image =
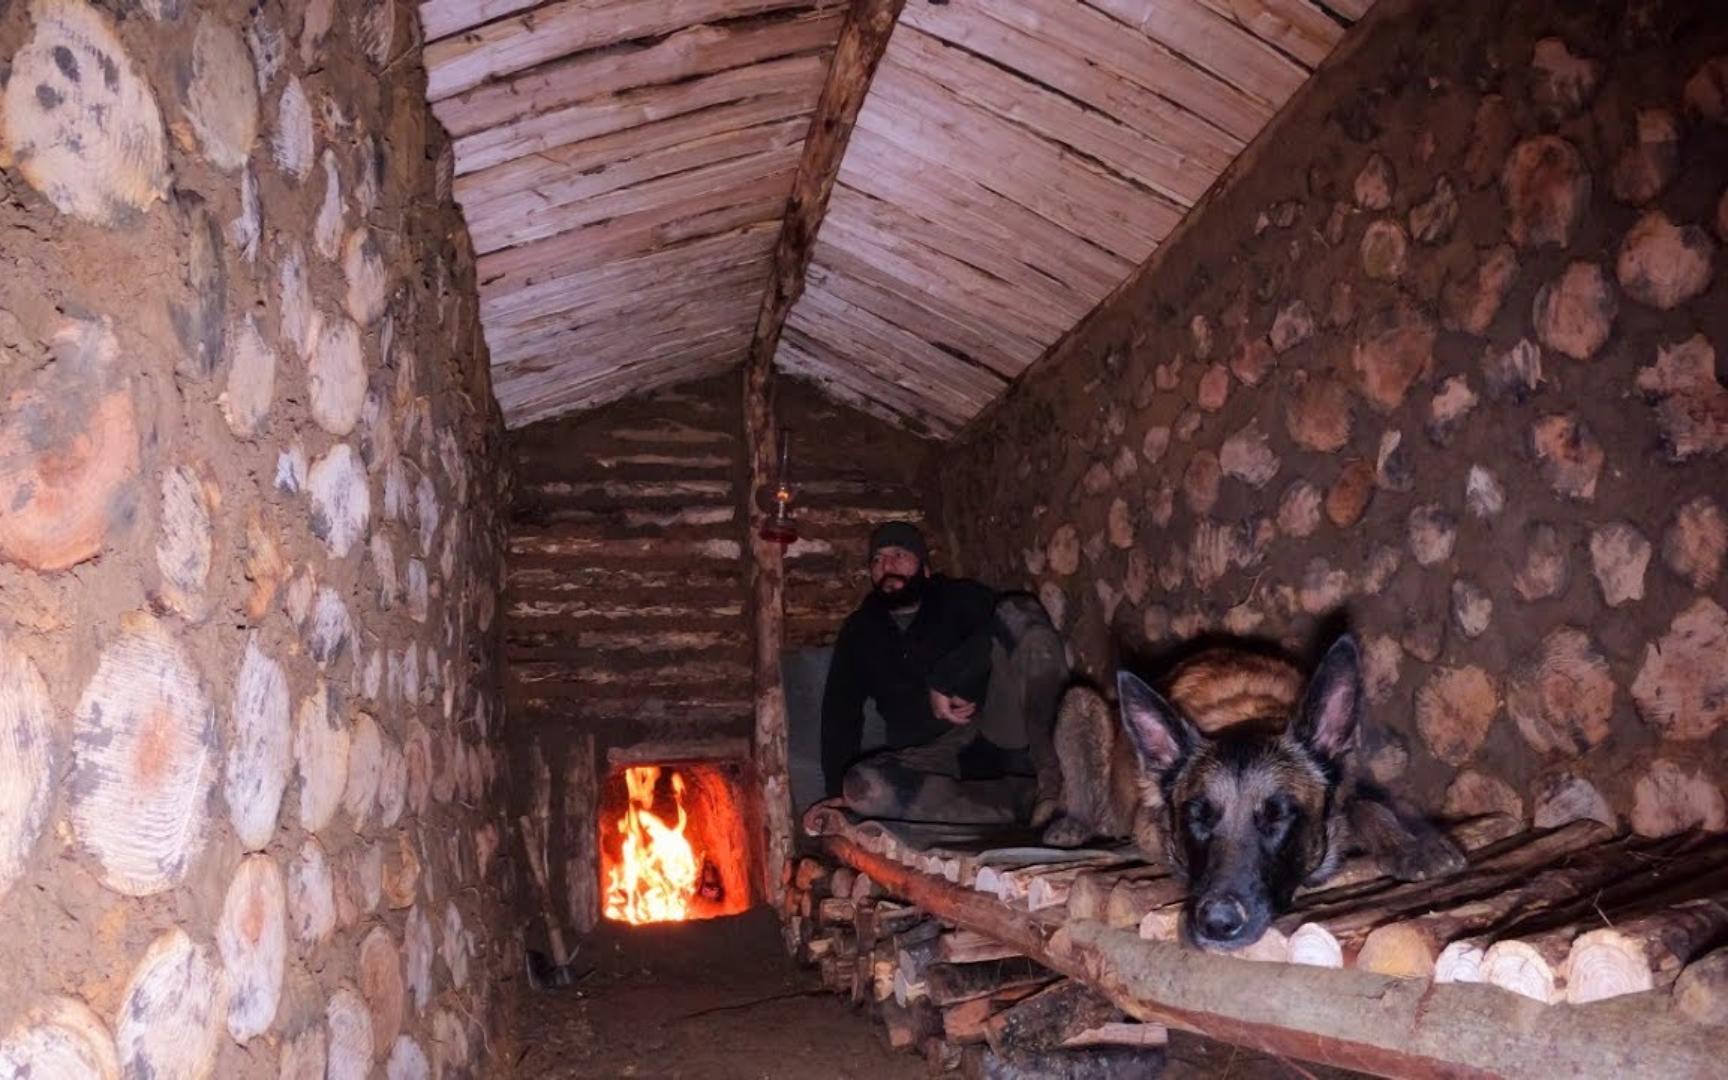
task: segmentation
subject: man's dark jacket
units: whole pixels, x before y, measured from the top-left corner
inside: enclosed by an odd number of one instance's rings
[[[843,623],[835,645],[824,695],[822,721],[822,765],[829,795],[838,795],[846,768],[858,754],[861,743],[864,702],[873,698],[884,721],[887,748],[896,749],[925,744],[946,732],[950,725],[932,714],[928,694],[932,688],[981,705],[989,679],[990,646],[995,593],[976,581],[931,575],[918,610],[905,632],[896,624],[883,598],[873,591]]]

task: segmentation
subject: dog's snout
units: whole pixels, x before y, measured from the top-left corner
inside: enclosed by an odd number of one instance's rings
[[[1198,905],[1196,911],[1196,922],[1197,936],[1205,942],[1213,944],[1233,944],[1241,938],[1249,922],[1247,912],[1241,901],[1232,895],[1204,898]]]

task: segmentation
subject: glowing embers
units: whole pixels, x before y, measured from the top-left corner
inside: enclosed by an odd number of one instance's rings
[[[626,767],[609,779],[602,805],[600,837],[605,918],[636,924],[708,918],[745,911],[750,901],[746,832],[735,782],[724,767],[700,763],[674,766],[644,765]]]

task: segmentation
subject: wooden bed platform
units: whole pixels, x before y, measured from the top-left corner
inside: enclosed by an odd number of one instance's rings
[[[787,863],[784,914],[788,949],[822,965],[825,981],[859,1001],[878,1001],[892,1040],[936,1056],[985,1040],[999,1052],[1033,1029],[1021,1046],[1149,1046],[1163,1024],[1276,1055],[1388,1076],[1623,1077],[1722,1077],[1728,1067],[1728,836],[1629,837],[1588,819],[1533,833],[1498,815],[1459,823],[1451,831],[1469,854],[1469,867],[1449,879],[1411,884],[1387,880],[1369,863],[1349,864],[1322,889],[1312,890],[1252,948],[1229,956],[1201,951],[1178,941],[1182,886],[1126,849],[1073,851],[959,843],[928,827],[856,820],[829,807],[816,807],[803,822],[828,857]]]

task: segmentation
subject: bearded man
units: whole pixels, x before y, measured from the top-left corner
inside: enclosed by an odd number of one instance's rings
[[[824,694],[822,722],[822,763],[829,796],[840,796],[849,809],[865,817],[980,825],[1045,824],[1061,804],[1061,776],[1051,740],[1057,705],[1069,677],[1062,644],[1038,600],[1023,593],[999,595],[976,581],[931,573],[926,539],[912,523],[890,520],[872,531],[869,549],[870,592],[843,624],[836,642]],[[865,701],[873,700],[884,721],[886,746],[859,759]]]

